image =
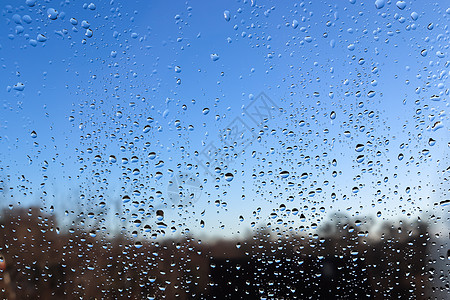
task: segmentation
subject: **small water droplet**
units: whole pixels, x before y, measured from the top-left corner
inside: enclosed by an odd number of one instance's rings
[[[39,42],[43,42],[47,41],[47,37],[46,36],[42,34],[38,34],[36,40]]]
[[[91,38],[93,35],[93,31],[91,29],[87,29],[85,33],[85,36],[89,38]]]
[[[217,61],[219,59],[219,55],[215,53],[211,54],[210,53],[210,57],[212,61]]]
[[[224,16],[224,18],[227,22],[230,21],[231,15],[230,17],[230,12],[227,10],[225,10],[223,14]]]

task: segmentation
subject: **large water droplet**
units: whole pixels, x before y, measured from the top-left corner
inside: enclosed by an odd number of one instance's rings
[[[58,12],[53,8],[49,8],[47,11],[47,15],[49,19],[54,20],[56,20],[58,16]]]
[[[16,83],[13,87],[13,89],[19,91],[23,91],[25,87],[25,84],[24,84],[20,82]]]
[[[376,0],[375,3],[375,7],[378,9],[380,9],[384,7],[385,6],[385,2],[387,1],[383,0]]]
[[[226,173],[225,176],[225,180],[229,182],[230,182],[234,179],[234,175],[231,173]]]
[[[287,171],[281,171],[279,175],[283,178],[287,178],[289,176],[289,172]]]
[[[362,144],[357,144],[355,148],[355,151],[358,152],[362,152],[364,149],[364,145]]]
[[[164,211],[162,210],[157,210],[156,213],[156,217],[158,221],[162,221],[164,218]]]
[[[406,7],[406,2],[404,1],[398,1],[397,0],[396,5],[400,10],[404,10]]]

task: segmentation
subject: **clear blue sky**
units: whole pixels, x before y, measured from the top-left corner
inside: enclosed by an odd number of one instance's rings
[[[52,205],[56,212],[81,209],[86,213],[105,211],[111,223],[121,219],[110,212],[120,207],[127,209],[125,225],[138,219],[157,231],[156,209],[164,209],[168,233],[173,225],[179,233],[186,228],[201,234],[229,235],[245,231],[253,224],[296,228],[320,222],[336,211],[372,216],[381,211],[381,218],[447,212],[447,207],[433,204],[448,199],[448,122],[448,29],[450,10],[445,0],[424,6],[422,1],[405,1],[406,7],[393,1],[328,1],[272,3],[267,1],[150,1],[88,1],[32,1],[10,1],[2,7],[0,34],[1,83],[0,144],[0,176],[4,184],[3,205],[41,205],[49,212]],[[180,175],[196,178],[192,186],[203,188],[196,192],[192,206],[186,199],[175,199],[169,184]],[[261,125],[250,112],[262,105],[258,96],[263,91],[280,110],[272,111],[272,117]],[[210,146],[221,149],[217,154],[204,155]],[[245,136],[231,136],[235,128]],[[232,181],[227,181],[227,172],[234,175]],[[129,196],[131,201],[123,203],[122,196]],[[297,208],[298,215],[285,212]],[[303,224],[299,217],[302,213],[307,218]],[[276,224],[279,219],[287,224]]]

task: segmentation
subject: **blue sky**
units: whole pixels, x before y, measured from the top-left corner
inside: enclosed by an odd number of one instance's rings
[[[77,1],[13,1],[2,7],[0,41],[2,111],[0,119],[1,175],[8,192],[4,194],[4,205],[42,205],[47,210],[106,211],[123,207],[127,224],[137,219],[157,230],[156,209],[164,209],[167,228],[176,227],[176,235],[187,228],[200,234],[226,236],[246,231],[252,224],[279,226],[284,230],[321,222],[337,210],[350,214],[375,216],[380,211],[382,218],[445,212],[447,208],[433,205],[448,198],[447,172],[448,133],[446,109],[448,105],[448,6],[443,0],[424,6],[418,1],[407,1],[404,6],[390,1],[352,1],[339,2],[279,3],[242,1],[226,2],[197,1],[170,3],[162,1],[148,2],[95,1],[93,5]],[[192,206],[184,198],[180,207],[171,203],[169,185],[180,173],[196,178],[194,186],[202,185]],[[258,105],[260,92],[265,93],[280,110],[262,125],[251,120],[250,108]],[[221,150],[205,169],[197,159],[211,145]],[[245,138],[220,139],[231,127],[242,129]],[[235,175],[231,182],[225,179],[227,172]],[[355,150],[359,143],[365,146],[361,153]],[[131,201],[122,204],[123,196],[129,196]],[[302,212],[307,220],[303,223],[298,219]],[[297,216],[285,210],[299,209]],[[121,219],[107,213],[112,222]],[[286,179],[280,175],[281,171],[290,172]]]

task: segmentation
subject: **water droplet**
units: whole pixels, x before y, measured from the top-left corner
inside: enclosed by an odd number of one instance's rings
[[[289,176],[289,172],[287,171],[281,171],[279,175],[283,178],[287,178]]]
[[[234,179],[234,175],[231,173],[226,173],[225,176],[225,180],[229,182],[230,182]]]
[[[385,6],[385,2],[387,1],[383,0],[376,0],[375,3],[375,7],[378,9],[380,9],[384,7]]]
[[[374,97],[376,94],[376,92],[372,90],[368,92],[367,96],[370,98]]]
[[[417,12],[412,12],[411,15],[412,20],[416,21],[418,19],[419,15]]]
[[[301,214],[300,217],[300,221],[305,222],[306,220],[306,218],[304,214]]]
[[[364,145],[362,144],[357,144],[355,148],[355,151],[358,152],[362,152],[364,149]]]
[[[37,136],[37,133],[34,131],[31,132],[31,137],[34,138],[38,137]]]
[[[39,42],[43,42],[47,41],[47,37],[46,36],[42,34],[38,34],[36,40]]]
[[[32,22],[32,18],[28,15],[24,15],[22,18],[22,19],[26,24],[30,24]]]
[[[210,53],[210,57],[212,61],[217,61],[219,59],[219,55],[215,53],[211,54]]]
[[[26,0],[26,6],[27,4],[30,8],[31,7],[35,6],[37,0]]]
[[[433,138],[429,138],[428,144],[431,146],[433,146],[437,143],[436,142]]]
[[[445,53],[439,50],[436,52],[436,56],[439,58],[444,58],[445,57]]]
[[[87,29],[85,33],[85,36],[89,38],[91,38],[93,35],[93,31],[91,29]]]
[[[333,111],[330,113],[330,117],[333,121],[336,117],[336,115],[335,111]]]
[[[443,123],[440,121],[438,121],[431,127],[432,131],[435,131],[439,129],[444,127]]]
[[[85,29],[91,28],[90,27],[90,23],[88,21],[84,20],[81,22],[81,26]]]
[[[19,91],[23,91],[25,87],[25,84],[24,84],[20,82],[16,83],[13,87],[13,89]]]
[[[203,115],[207,115],[209,113],[210,109],[208,108],[204,108],[202,111]]]
[[[397,0],[396,5],[400,10],[404,10],[406,7],[406,2],[404,1],[398,1]]]
[[[53,8],[49,8],[47,11],[47,15],[49,19],[54,20],[56,20],[58,16],[58,12]]]
[[[164,218],[164,211],[162,210],[157,210],[156,213],[156,217],[158,221],[162,221]]]
[[[230,17],[230,12],[227,10],[225,10],[223,14],[224,16],[224,18],[227,22],[230,21],[231,15]]]

